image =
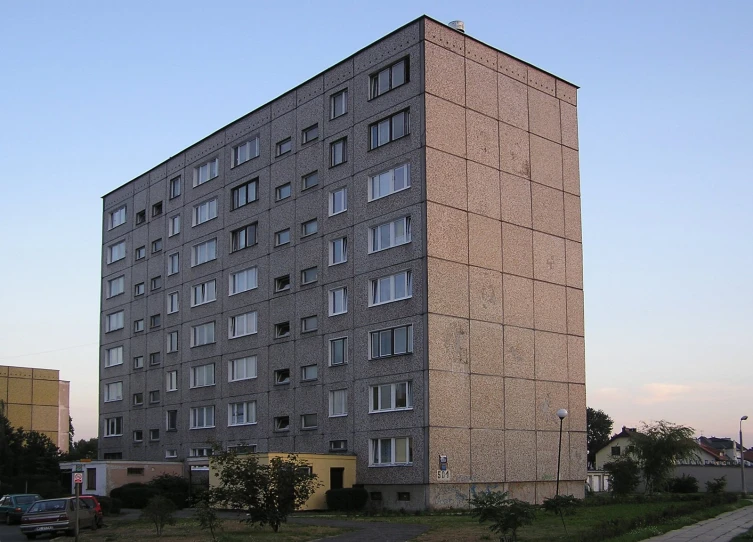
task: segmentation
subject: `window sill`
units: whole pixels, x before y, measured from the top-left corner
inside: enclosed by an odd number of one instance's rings
[[[190,427],[189,430],[198,430],[209,429],[213,429],[216,427],[213,425],[211,426],[194,427]]]
[[[393,413],[396,412],[413,411],[414,407],[410,406],[412,407],[400,408],[389,409],[377,410],[370,410],[369,412],[370,416],[372,414]]]
[[[407,300],[412,298],[412,295],[403,298],[395,299],[381,302],[377,303],[369,303],[368,306],[370,308],[397,302]]]
[[[408,467],[413,466],[413,465],[412,461],[411,463],[399,463],[377,464],[369,464],[369,468],[374,468],[395,467]]]

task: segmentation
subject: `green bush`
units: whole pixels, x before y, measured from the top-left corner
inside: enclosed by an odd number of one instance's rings
[[[666,486],[667,491],[674,493],[697,493],[699,488],[698,480],[694,477],[686,474],[681,475],[683,476],[669,479]]]
[[[121,501],[123,507],[141,509],[145,508],[150,499],[158,495],[158,491],[148,485],[141,483],[130,483],[115,489],[110,492],[110,497]]]
[[[188,506],[190,491],[190,482],[184,477],[167,474],[164,474],[150,481],[147,485],[153,489],[159,494],[167,498],[173,502],[179,510]]]
[[[97,500],[98,499],[102,508],[103,515],[115,515],[120,513],[122,507],[122,503],[119,499],[106,496],[97,496]]]
[[[471,516],[478,519],[480,523],[491,521],[489,529],[500,537],[500,539],[515,541],[517,536],[517,531],[520,527],[534,523],[536,506],[527,502],[516,499],[508,499],[508,492],[488,491],[483,493],[475,494],[469,501],[471,507]]]
[[[624,495],[630,493],[635,490],[640,482],[640,469],[638,463],[630,457],[623,457],[612,462],[605,464],[604,469],[610,474],[610,492],[616,495]]]
[[[368,493],[364,487],[354,487],[352,488],[330,489],[325,494],[327,506],[329,510],[333,510],[351,512],[358,511],[364,508],[368,499]]]
[[[724,492],[726,488],[727,481],[726,480],[726,476],[722,476],[721,478],[717,478],[712,481],[707,481],[706,486],[707,492],[713,494],[719,494]]]

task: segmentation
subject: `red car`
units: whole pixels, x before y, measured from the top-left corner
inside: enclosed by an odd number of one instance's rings
[[[101,527],[103,523],[103,514],[101,505],[96,496],[92,495],[81,495],[80,499],[90,508],[94,510],[95,514],[96,523],[98,527]]]

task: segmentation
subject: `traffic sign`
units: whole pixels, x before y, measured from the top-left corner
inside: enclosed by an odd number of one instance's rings
[[[73,477],[74,479],[74,483],[77,484],[82,484],[83,482],[83,473],[76,472]]]

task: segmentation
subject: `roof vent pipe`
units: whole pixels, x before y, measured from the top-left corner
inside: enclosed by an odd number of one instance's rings
[[[465,33],[465,26],[463,21],[459,20],[454,20],[449,23],[448,26],[453,29],[462,33]]]

